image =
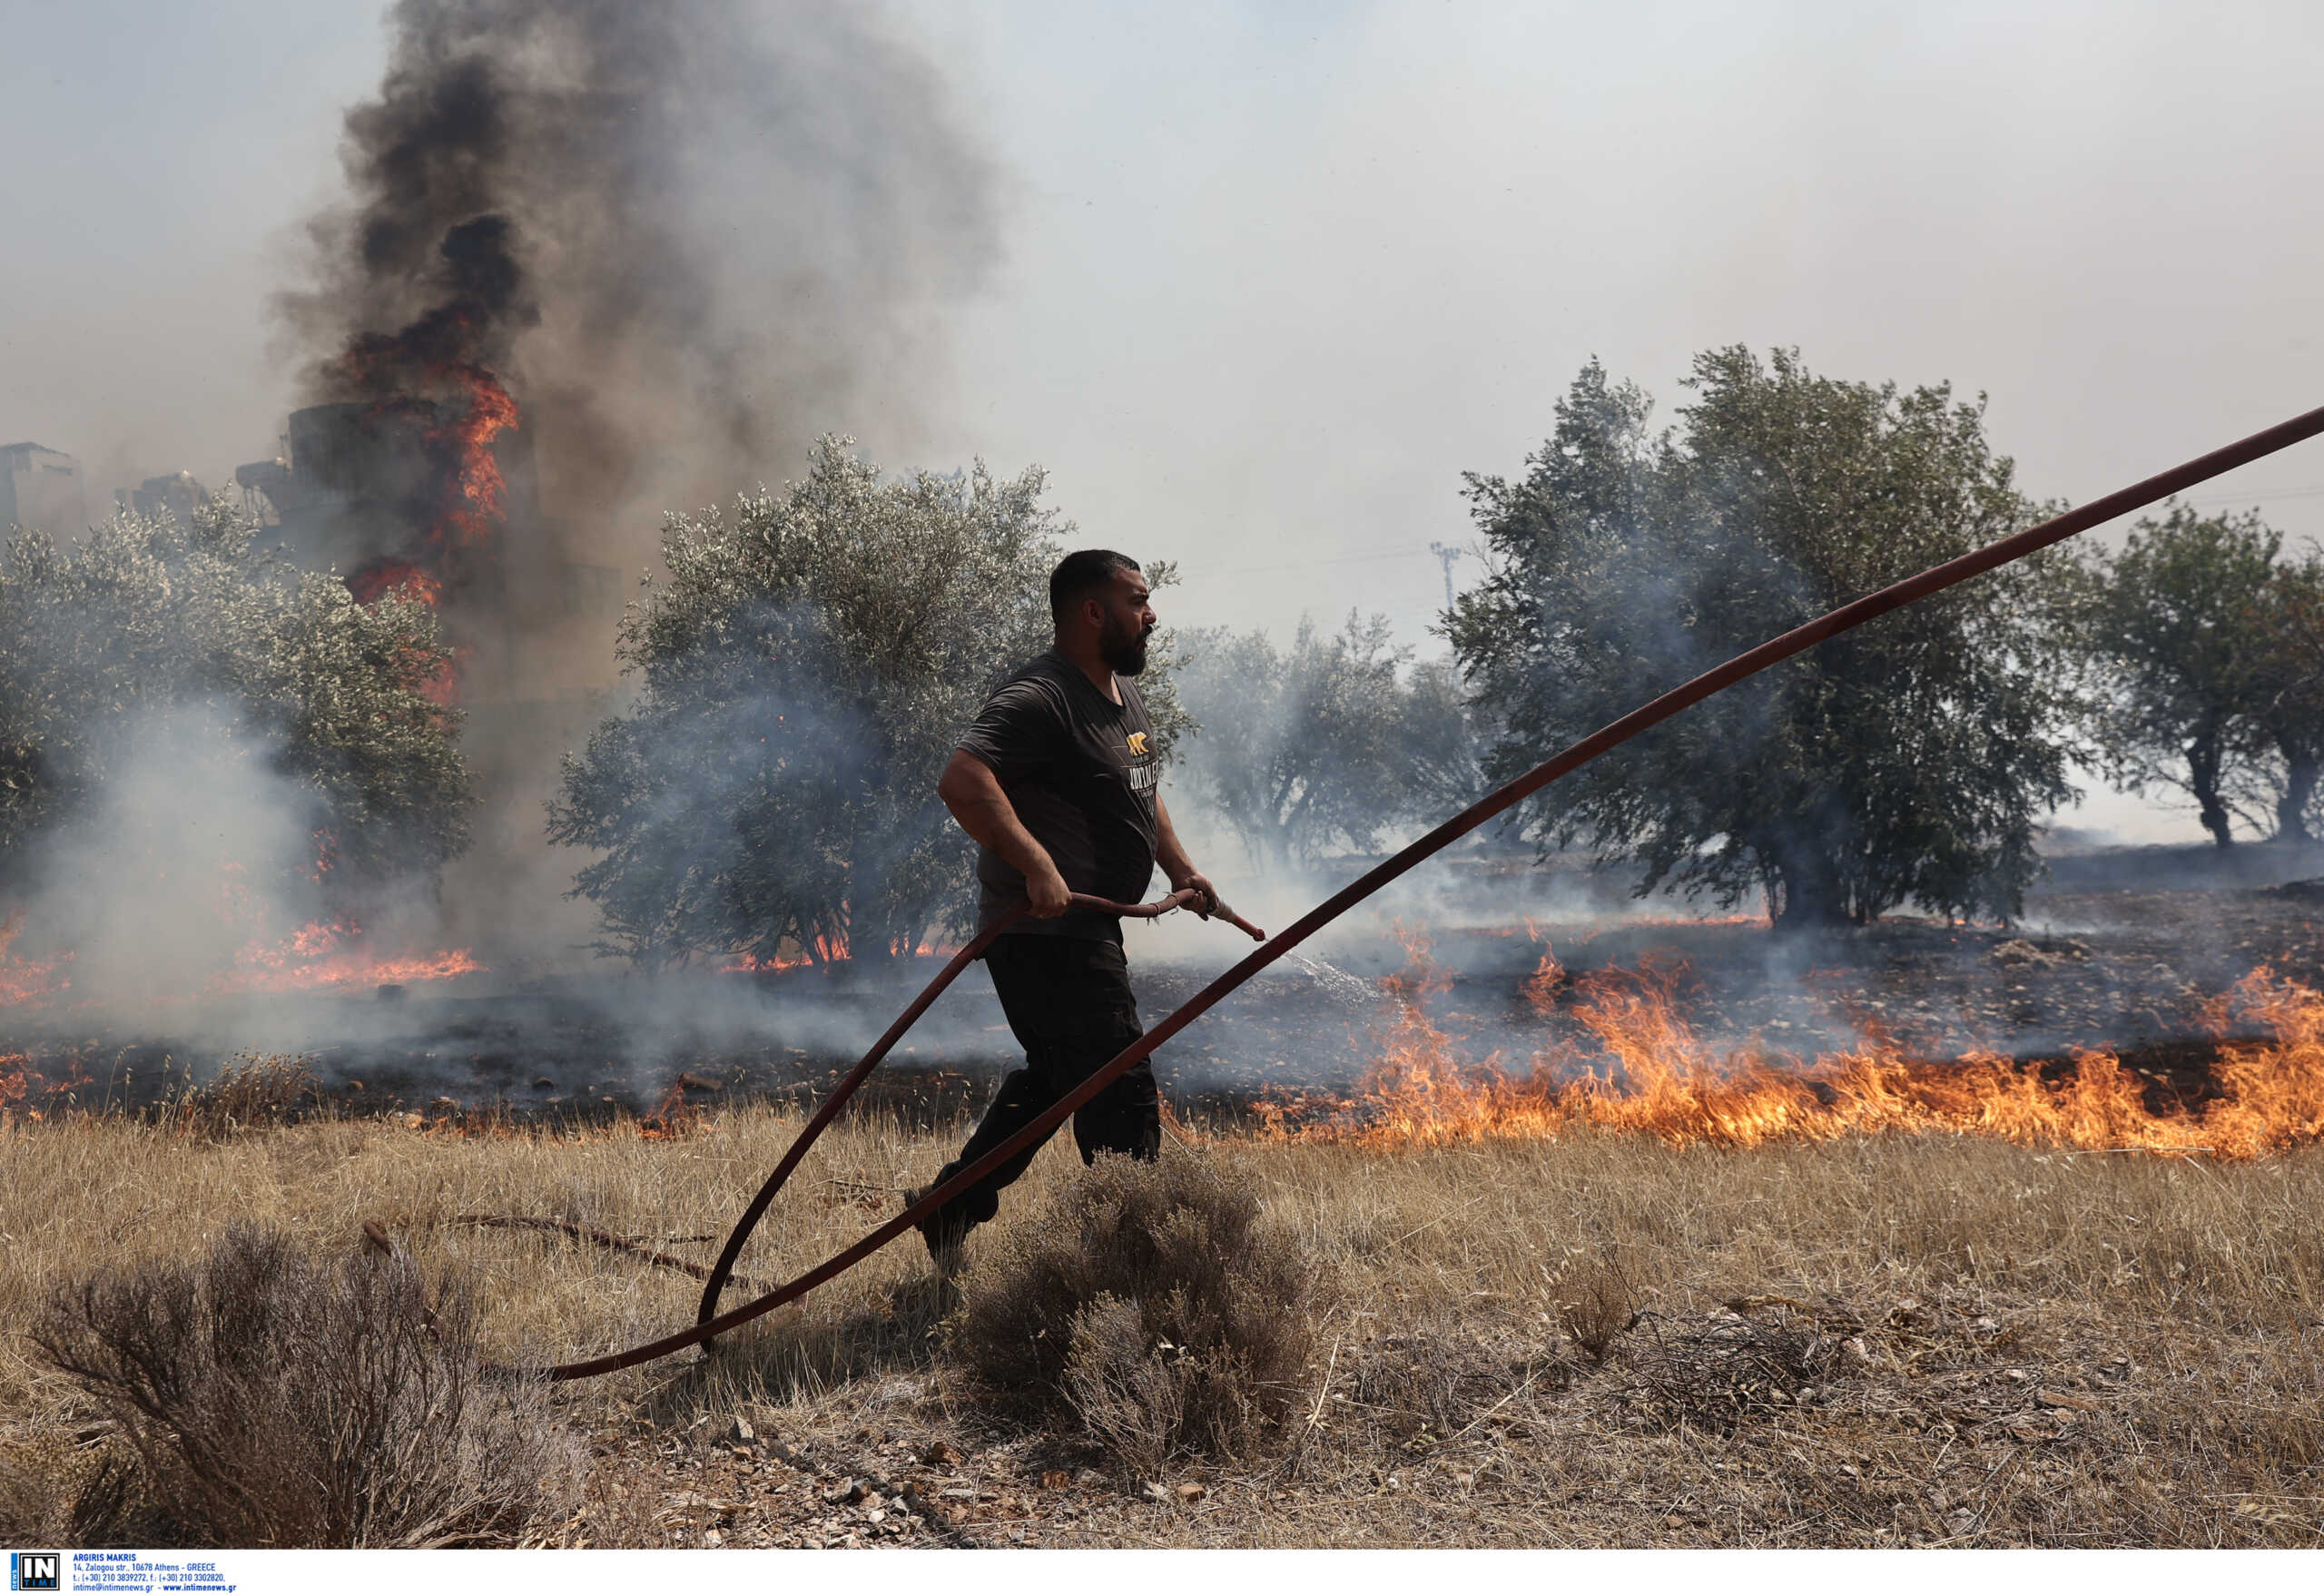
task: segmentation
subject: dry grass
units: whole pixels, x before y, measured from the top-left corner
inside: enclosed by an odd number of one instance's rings
[[[586,1509],[534,1534],[566,1543],[789,1543],[942,1539],[1069,1544],[2310,1545],[2324,1531],[2324,1150],[2241,1164],[2034,1151],[1961,1137],[1876,1137],[1727,1154],[1605,1134],[1399,1153],[1324,1144],[1235,1147],[1267,1209],[1339,1283],[1284,1433],[1241,1463],[1199,1463],[1126,1493],[1083,1434],[1027,1427],[959,1399],[940,1347],[947,1301],[917,1246],[900,1246],[697,1362],[680,1358],[558,1394],[599,1450]],[[513,1358],[600,1352],[691,1320],[694,1281],[552,1235],[449,1224],[470,1212],[553,1217],[705,1259],[715,1246],[670,1239],[722,1231],[797,1124],[773,1112],[735,1111],[684,1138],[464,1138],[323,1118],[212,1144],[119,1120],[77,1118],[0,1129],[0,1315],[25,1328],[54,1288],[97,1263],[198,1256],[240,1218],[276,1227],[326,1256],[358,1247],[363,1220],[382,1222],[433,1276],[458,1266],[480,1278],[487,1354]],[[780,1279],[851,1239],[940,1160],[950,1140],[854,1122],[828,1137],[742,1266]],[[93,1406],[15,1339],[0,1343],[0,1449],[86,1474],[105,1447]],[[1001,1232],[1046,1224],[1078,1159],[1053,1147],[1006,1200]]]
[[[166,1093],[156,1106],[154,1118],[163,1128],[203,1140],[225,1141],[249,1131],[280,1128],[319,1105],[319,1085],[305,1059],[297,1056],[243,1054],[229,1061],[212,1079]]]

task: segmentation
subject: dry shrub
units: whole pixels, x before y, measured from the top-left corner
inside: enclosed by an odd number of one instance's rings
[[[224,1141],[247,1130],[278,1128],[294,1119],[302,1107],[319,1098],[319,1084],[303,1057],[250,1054],[239,1055],[208,1082],[192,1087],[164,1101],[161,1112],[164,1127],[202,1140]]]
[[[16,1543],[60,1542],[68,1546],[166,1544],[172,1523],[139,1489],[135,1456],[120,1444],[78,1446],[51,1435],[45,1441],[0,1451],[0,1539]]]
[[[541,1388],[502,1377],[487,1382],[477,1355],[478,1299],[465,1281],[448,1280],[432,1303],[417,1268],[403,1253],[362,1252],[330,1265],[310,1257],[282,1235],[239,1225],[198,1265],[156,1262],[58,1291],[32,1336],[42,1355],[120,1424],[135,1458],[135,1482],[112,1481],[80,1513],[86,1543],[316,1547],[484,1546],[513,1544],[535,1517],[566,1508],[578,1484],[579,1451],[550,1417]]]
[[[1574,1345],[1594,1363],[1603,1363],[1618,1336],[1638,1325],[1642,1297],[1627,1260],[1619,1251],[1590,1255],[1558,1281],[1558,1311],[1561,1324]]]
[[[1073,1413],[1091,1437],[1139,1473],[1157,1473],[1167,1458],[1192,1453],[1231,1456],[1281,1417],[1295,1395],[1313,1347],[1317,1273],[1288,1231],[1264,1219],[1252,1186],[1201,1154],[1167,1146],[1155,1163],[1106,1156],[1067,1185],[1052,1211],[1000,1236],[962,1280],[962,1303],[948,1325],[948,1343],[986,1396],[1003,1407]]]

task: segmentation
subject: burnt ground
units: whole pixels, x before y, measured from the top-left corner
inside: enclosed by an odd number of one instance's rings
[[[2155,1083],[2158,1094],[2191,1101],[2204,1096],[2219,1039],[2211,1002],[2257,969],[2324,989],[2324,886],[2300,882],[2280,888],[2054,893],[2029,900],[2025,921],[2013,927],[1950,925],[1903,917],[1828,936],[1777,937],[1758,922],[1643,923],[1610,928],[1549,924],[1437,931],[1421,965],[1387,950],[1342,961],[1368,977],[1427,970],[1444,988],[1420,1000],[1464,1059],[1521,1068],[1551,1039],[1577,1038],[1568,1015],[1600,971],[1653,970],[1670,984],[1678,1011],[1708,1041],[1810,1059],[1883,1034],[1912,1056],[1945,1059],[1974,1050],[2066,1067],[2075,1050],[2111,1047]],[[1243,1004],[1214,1029],[1195,1028],[1177,1045],[1176,1077],[1188,1095],[1217,1109],[1285,1086],[1334,1086],[1361,1075],[1379,1022],[1308,998]],[[1525,988],[1547,954],[1562,973],[1535,988],[1551,1000],[1546,1017]],[[1332,1038],[1330,1065],[1303,1082],[1291,1060],[1314,1057],[1324,1038]],[[1156,981],[1163,1002],[1191,994],[1200,983]]]
[[[2068,880],[2073,888],[2034,896],[2015,927],[1953,925],[1903,917],[1832,935],[1775,935],[1760,921],[1669,919],[1434,927],[1418,935],[1381,920],[1333,941],[1328,965],[1290,959],[1265,972],[1162,1050],[1157,1073],[1181,1114],[1236,1118],[1260,1096],[1345,1089],[1374,1063],[1395,1008],[1380,990],[1383,977],[1432,975],[1420,1000],[1464,1059],[1521,1068],[1551,1041],[1576,1034],[1568,1015],[1594,971],[1659,970],[1689,1023],[1712,1042],[1807,1058],[1858,1044],[1874,1029],[1915,1056],[1941,1059],[1974,1050],[2061,1064],[2077,1049],[2113,1047],[2167,1098],[2203,1096],[2216,1040],[2206,1005],[2258,967],[2324,988],[2324,885],[2105,890]],[[619,982],[543,982],[519,992],[388,991],[354,998],[287,1000],[247,1047],[305,1057],[338,1112],[583,1121],[741,1099],[818,1097],[940,963],[932,959],[879,976],[803,970],[708,979],[701,1000]],[[233,1046],[76,1028],[73,1015],[0,1010],[0,1055],[25,1055],[32,1107],[140,1105],[227,1059]],[[981,971],[970,971],[897,1052],[861,1100],[924,1126],[973,1112],[1015,1050]],[[1224,965],[1174,965],[1141,956],[1132,941],[1134,972],[1148,1024],[1198,990]],[[1525,990],[1547,954],[1559,966],[1547,1014]]]

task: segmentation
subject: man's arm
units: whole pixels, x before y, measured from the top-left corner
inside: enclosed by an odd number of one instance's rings
[[[1157,823],[1157,858],[1174,891],[1191,888],[1202,895],[1194,907],[1206,916],[1219,908],[1219,899],[1211,882],[1196,867],[1180,841],[1158,792],[1155,794]]]
[[[991,768],[968,751],[955,748],[937,786],[938,794],[962,829],[979,843],[991,850],[1024,875],[1033,916],[1043,919],[1062,915],[1068,906],[1069,890],[1048,852],[1022,824]]]

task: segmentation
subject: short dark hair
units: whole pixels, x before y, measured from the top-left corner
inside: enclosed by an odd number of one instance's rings
[[[1053,620],[1061,624],[1073,606],[1112,581],[1118,570],[1143,573],[1138,562],[1123,554],[1108,549],[1082,549],[1068,554],[1054,569],[1049,579],[1049,599]]]

